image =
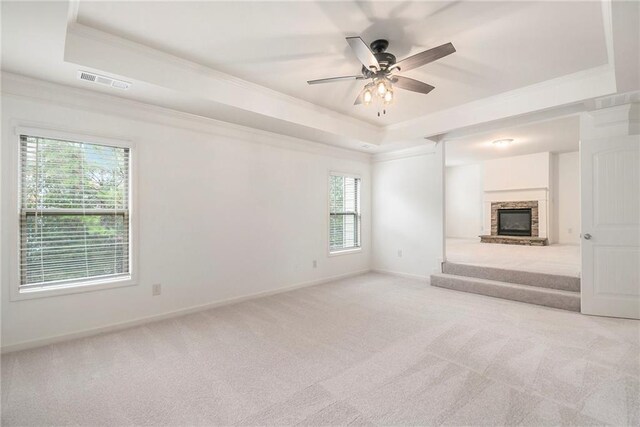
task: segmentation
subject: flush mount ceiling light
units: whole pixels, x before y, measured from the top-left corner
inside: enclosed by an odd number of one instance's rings
[[[389,44],[388,40],[381,39],[373,41],[369,46],[359,37],[346,37],[347,42],[359,60],[363,64],[360,75],[327,78],[308,81],[309,85],[347,80],[371,80],[361,91],[353,105],[369,105],[374,102],[383,107],[382,112],[386,115],[386,106],[393,102],[395,87],[424,94],[428,93],[435,88],[428,84],[409,78],[397,75],[400,71],[407,71],[435,61],[456,51],[452,43],[447,43],[414,55],[397,62],[395,56],[386,51]],[[380,108],[378,108],[378,116],[380,116]]]
[[[514,140],[512,139],[500,139],[492,142],[493,145],[497,147],[505,147],[511,144]]]

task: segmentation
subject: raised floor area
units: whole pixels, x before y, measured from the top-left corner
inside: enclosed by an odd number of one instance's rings
[[[576,313],[429,286],[425,281],[378,274],[368,274],[232,305],[120,331],[2,356],[2,425],[9,425],[374,425],[640,425],[640,325],[639,321],[586,316]]]
[[[494,243],[481,243],[479,239],[464,239],[446,238],[446,253],[447,261],[463,264],[475,265],[498,268],[579,277],[580,273],[580,247],[576,245],[562,245],[554,244],[547,246],[525,246]]]

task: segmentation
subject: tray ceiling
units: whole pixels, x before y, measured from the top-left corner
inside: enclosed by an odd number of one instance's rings
[[[600,2],[346,2],[80,2],[77,18],[79,23],[131,40],[292,96],[377,125],[393,124],[528,85],[604,64],[608,61]],[[450,41],[457,47],[457,53],[420,69],[410,71],[405,75],[433,84],[437,89],[427,96],[398,90],[397,101],[384,117],[378,119],[373,108],[352,105],[362,82],[343,82],[309,87],[305,80],[358,73],[360,64],[346,45],[344,37],[359,34],[368,42],[380,37],[390,40],[389,50],[400,59],[417,52]]]
[[[393,1],[205,2],[68,1],[2,2],[2,60],[3,82],[11,82],[10,73],[150,104],[205,118],[229,122],[265,131],[377,154],[431,143],[427,139],[510,117],[517,120],[540,111],[552,111],[614,93],[639,89],[637,34],[640,10],[637,2],[597,1],[544,2],[532,1],[467,2]],[[428,96],[397,90],[396,102],[384,117],[377,118],[375,108],[352,105],[362,83],[343,82],[327,85],[308,86],[305,80],[357,73],[361,66],[343,38],[359,34],[368,42],[381,37],[390,40],[389,51],[400,59],[451,40],[458,52],[405,75],[437,86]],[[83,69],[134,83],[128,91],[117,91],[78,80],[76,74]]]

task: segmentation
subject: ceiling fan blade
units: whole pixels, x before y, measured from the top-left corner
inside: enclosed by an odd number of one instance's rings
[[[359,37],[346,37],[347,42],[354,52],[356,56],[365,67],[370,70],[373,67],[378,70],[380,70],[380,65],[378,61],[372,52],[364,41]]]
[[[407,71],[424,65],[437,60],[452,53],[457,52],[452,43],[447,43],[440,46],[427,50],[404,59],[395,64],[390,68],[398,68],[402,71]]]
[[[410,78],[399,76],[393,76],[392,80],[393,86],[399,88],[424,94],[427,94],[436,87],[430,85]]]
[[[365,78],[364,76],[360,75],[358,76],[345,76],[329,78],[320,79],[308,81],[306,82],[310,85],[317,84],[328,83],[347,80],[360,80]]]

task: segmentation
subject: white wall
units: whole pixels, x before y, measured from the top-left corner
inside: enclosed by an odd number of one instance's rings
[[[106,326],[233,298],[370,269],[371,240],[370,163],[368,155],[307,142],[288,142],[287,138],[198,120],[178,114],[165,116],[146,106],[93,94],[77,95],[78,90],[68,91],[56,85],[54,93],[40,93],[52,103],[2,93],[2,343],[3,347]],[[10,172],[11,168],[10,144],[18,143],[12,129],[15,121],[41,124],[78,133],[131,139],[137,144],[138,165],[136,194],[139,208],[139,281],[137,286],[20,301],[9,301],[10,284],[6,253],[13,250],[6,233],[17,226],[9,218],[17,207],[7,201],[16,192]],[[362,178],[362,248],[360,253],[329,257],[327,253],[327,177],[330,170],[358,173]],[[163,294],[158,297],[150,296],[153,283],[162,283]],[[139,115],[143,120],[123,117],[129,113]],[[406,246],[408,257],[412,256],[412,248]],[[313,269],[312,261],[317,259],[318,267]]]
[[[555,199],[555,209],[557,213],[557,229],[558,243],[565,244],[580,244],[580,192],[579,181],[580,177],[579,166],[579,152],[565,153],[557,154],[555,165],[557,169],[553,172],[556,178]]]
[[[443,173],[441,143],[434,154],[426,154],[374,163],[372,173],[373,189],[372,208],[373,214],[372,231],[374,237],[373,256],[373,269],[428,278],[430,274],[438,270],[438,264],[443,258],[443,217],[442,198],[443,186],[442,177]]]
[[[469,165],[447,167],[445,175],[446,201],[446,236],[454,238],[476,238],[483,233],[483,164],[471,164]]]
[[[550,176],[550,153],[546,152],[532,154],[484,161],[484,174],[483,185],[484,191],[503,191],[527,189],[540,188],[548,188]]]

